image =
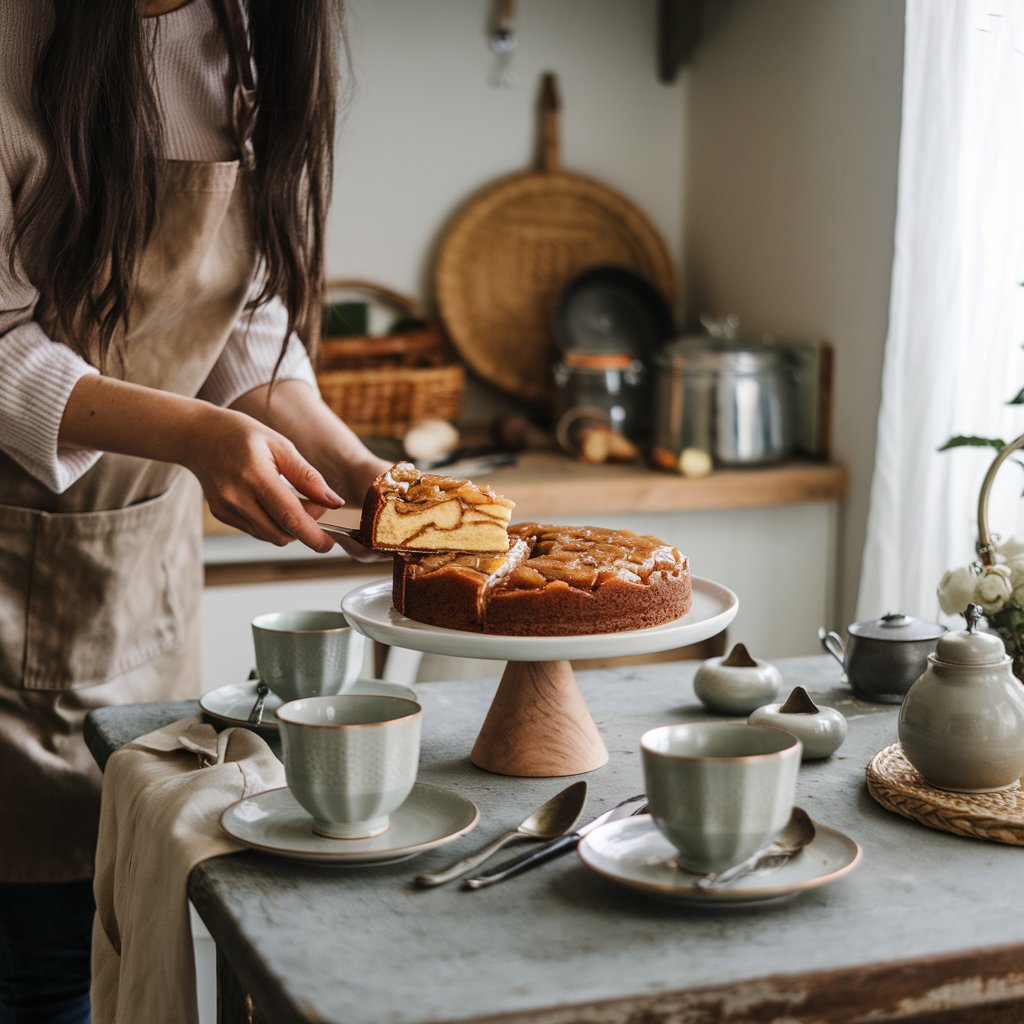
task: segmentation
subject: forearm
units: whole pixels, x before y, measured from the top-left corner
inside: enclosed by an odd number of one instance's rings
[[[297,538],[316,551],[328,551],[334,542],[315,522],[325,509],[339,506],[341,500],[286,436],[241,411],[225,410],[206,402],[95,375],[80,379],[67,401],[60,428],[60,442],[181,465],[197,476],[214,516],[259,538],[281,545]]]
[[[374,478],[390,466],[390,462],[375,456],[349,427],[301,380],[284,380],[254,389],[239,398],[231,407],[257,419],[289,438],[307,460],[321,472],[329,484],[351,505],[360,506],[367,488]]]
[[[204,402],[98,375],[90,375],[80,379],[69,396],[59,428],[59,441],[63,444],[187,465],[189,453],[200,440],[203,418],[218,411]]]

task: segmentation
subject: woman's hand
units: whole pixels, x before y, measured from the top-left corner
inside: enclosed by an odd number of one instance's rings
[[[271,387],[263,386],[245,394],[232,407],[254,417],[292,440],[300,453],[320,468],[329,484],[354,508],[361,508],[366,492],[376,477],[386,471],[393,463],[374,455],[350,429],[333,413],[307,384],[299,380],[283,380]],[[338,539],[337,543],[355,560],[363,562],[378,561],[389,556],[372,551],[352,540]]]
[[[257,538],[283,547],[295,538],[321,554],[334,546],[334,539],[317,526],[316,521],[327,509],[340,507],[344,501],[328,487],[321,473],[307,462],[287,438],[243,413],[210,408],[213,415],[204,418],[203,442],[192,449],[185,464],[199,480],[211,512],[216,518]]]
[[[59,435],[60,443],[179,464],[193,472],[199,479],[213,514],[220,520],[274,544],[283,545],[296,538],[316,552],[326,552],[335,541],[315,524],[325,510],[344,504],[320,474],[285,436],[244,412],[221,409],[206,402],[97,375],[87,375],[77,382],[66,404]]]

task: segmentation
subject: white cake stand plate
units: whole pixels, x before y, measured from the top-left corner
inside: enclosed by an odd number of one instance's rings
[[[730,624],[738,610],[738,599],[730,589],[709,580],[694,576],[691,609],[684,617],[653,628],[613,633],[566,636],[506,636],[440,628],[414,621],[398,613],[393,606],[391,580],[376,581],[351,591],[342,601],[342,610],[354,627],[368,637],[391,646],[450,656],[508,661],[507,666],[470,756],[473,763],[491,772],[522,777],[550,777],[580,774],[600,768],[608,759],[607,749],[586,704],[570,664],[570,659],[650,654],[696,643],[718,634]]]

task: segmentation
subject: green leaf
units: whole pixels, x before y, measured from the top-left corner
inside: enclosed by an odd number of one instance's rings
[[[1024,405],[1024,389],[1022,389],[1015,397],[1007,402],[1008,405]]]
[[[993,448],[998,451],[1004,447],[1005,442],[1000,439],[982,437],[970,435],[956,435],[948,440],[938,451],[944,451],[961,447],[988,447]]]

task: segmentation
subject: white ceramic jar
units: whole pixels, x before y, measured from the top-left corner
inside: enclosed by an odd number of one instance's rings
[[[710,710],[727,715],[745,715],[778,697],[782,686],[782,676],[777,667],[767,662],[752,657],[743,643],[737,643],[726,657],[713,657],[702,662],[694,677],[694,693]]]
[[[803,745],[803,761],[826,758],[836,751],[847,736],[848,726],[845,716],[835,708],[816,705],[805,689],[797,686],[784,703],[767,704],[755,710],[748,718],[748,724],[767,725],[785,730],[800,739]]]
[[[959,792],[990,792],[1013,787],[1024,774],[1024,686],[1011,672],[1012,661],[999,637],[975,631],[980,611],[972,604],[967,611],[968,627],[966,631],[949,632],[938,640],[935,653],[929,656],[927,669],[909,690],[899,711],[898,735],[906,757],[932,787]]]

